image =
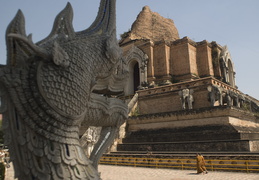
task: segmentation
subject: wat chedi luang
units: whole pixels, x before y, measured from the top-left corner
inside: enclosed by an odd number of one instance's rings
[[[174,152],[172,151],[233,152],[255,152],[259,151],[259,137],[258,100],[238,90],[235,79],[235,74],[234,61],[231,56],[227,46],[222,46],[215,41],[211,42],[206,41],[196,42],[187,37],[180,38],[177,29],[172,21],[153,12],[146,6],[141,11],[129,32],[123,34],[120,45],[123,48],[127,66],[130,73],[130,77],[125,91],[128,95],[138,93],[138,100],[131,112],[131,116],[127,122],[126,135],[116,149],[121,152],[130,152],[128,151],[145,152],[149,146],[155,152],[163,151]]]

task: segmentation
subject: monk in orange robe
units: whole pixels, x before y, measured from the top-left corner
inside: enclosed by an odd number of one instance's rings
[[[208,172],[205,166],[205,162],[204,158],[201,154],[197,153],[196,157],[197,163],[197,173],[204,173],[202,174],[206,173],[207,175]]]

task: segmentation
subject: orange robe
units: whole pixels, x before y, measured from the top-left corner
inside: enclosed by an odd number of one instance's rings
[[[197,173],[200,173],[208,171],[206,170],[204,157],[202,155],[198,155],[197,158]]]

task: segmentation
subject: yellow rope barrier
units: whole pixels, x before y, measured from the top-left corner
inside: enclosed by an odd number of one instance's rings
[[[103,156],[100,160],[99,164],[114,165],[130,166],[137,167],[144,167],[165,168],[175,168],[184,170],[185,169],[195,169],[196,167],[196,159],[184,159],[156,158],[148,157],[150,158],[145,157],[141,158],[135,157],[113,157]],[[248,172],[246,173],[259,171],[259,160],[229,160],[211,159],[207,159],[206,161],[206,165],[207,169],[212,171],[219,170],[240,171],[244,171]]]

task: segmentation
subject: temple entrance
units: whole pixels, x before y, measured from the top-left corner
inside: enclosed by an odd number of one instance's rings
[[[138,89],[141,85],[142,83],[147,82],[147,65],[148,59],[147,55],[143,53],[144,52],[135,46],[133,46],[125,56],[125,61],[127,66],[127,70],[129,73],[129,77],[127,83],[126,83],[124,92],[126,96],[130,95],[134,95],[139,89]]]
[[[136,62],[133,69],[133,82],[134,86],[133,84],[134,88],[134,93],[137,91],[140,84],[140,77],[139,68],[139,64]]]
[[[127,85],[128,95],[136,94],[134,93],[137,91],[140,84],[140,78],[139,65],[138,61],[134,60],[132,60],[129,64],[129,83]]]
[[[137,91],[141,81],[140,79],[140,75],[139,64],[137,60],[133,59],[130,61],[129,62],[128,68],[129,76],[127,84],[126,82],[125,91],[125,95],[131,95],[135,94],[136,90]]]
[[[235,83],[234,72],[232,64],[230,60],[228,62],[228,66],[229,80],[229,84],[233,87],[235,87]]]

